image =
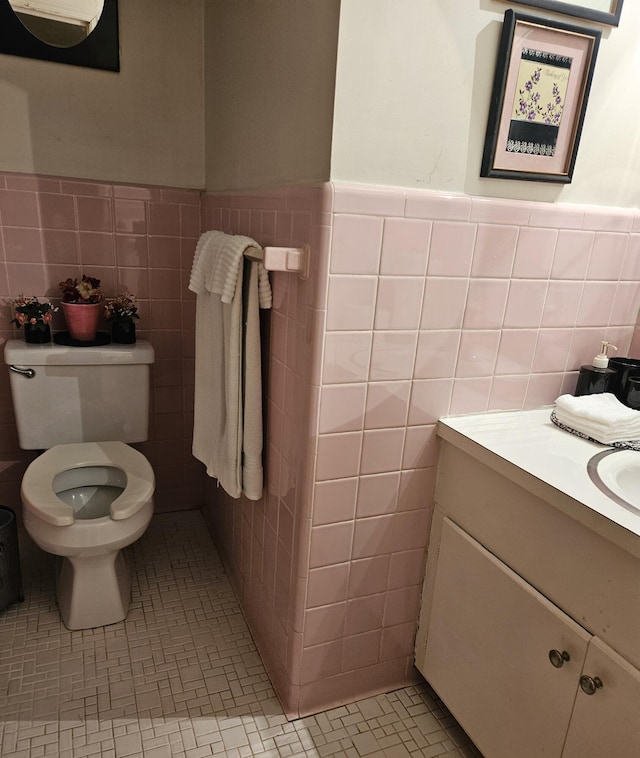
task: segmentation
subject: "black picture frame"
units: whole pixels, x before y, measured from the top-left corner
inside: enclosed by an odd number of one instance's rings
[[[518,4],[525,5],[576,17],[590,21],[617,27],[620,22],[623,0],[612,0],[610,6],[612,11],[602,11],[594,9],[564,0],[513,0]]]
[[[518,13],[510,9],[505,12],[492,91],[480,176],[491,178],[566,183],[572,180],[601,35],[601,31]]]
[[[118,72],[120,68],[118,19],[118,7],[117,0],[104,0],[104,7],[98,23],[90,35],[77,45],[65,48],[52,46],[38,39],[23,25],[14,12],[8,0],[0,0],[0,53],[38,59],[53,62]]]

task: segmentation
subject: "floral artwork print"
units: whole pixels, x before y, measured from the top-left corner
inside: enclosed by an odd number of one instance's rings
[[[508,152],[525,153],[552,157],[555,153],[558,131],[560,126],[564,107],[572,59],[566,56],[562,56],[523,47],[521,55],[508,139],[506,148]]]

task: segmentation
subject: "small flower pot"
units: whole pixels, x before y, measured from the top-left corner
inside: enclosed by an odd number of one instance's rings
[[[80,341],[91,341],[95,340],[102,307],[100,303],[82,304],[67,303],[63,302],[62,307],[71,338]]]
[[[49,324],[31,325],[33,324],[25,324],[24,328],[25,330],[25,342],[32,344],[45,344],[51,342],[51,333]]]
[[[112,327],[112,342],[122,344],[134,344],[136,341],[136,330],[134,321],[124,322],[114,321]]]

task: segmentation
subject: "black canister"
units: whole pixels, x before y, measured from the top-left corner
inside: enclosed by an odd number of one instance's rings
[[[616,370],[616,376],[611,390],[621,402],[625,403],[627,391],[627,385],[630,378],[640,376],[640,360],[627,357],[616,357],[610,359],[609,366]]]
[[[21,577],[17,530],[15,513],[8,507],[0,506],[0,611],[17,600],[22,602],[24,598]]]

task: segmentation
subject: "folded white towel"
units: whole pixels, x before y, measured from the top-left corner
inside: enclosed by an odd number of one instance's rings
[[[576,397],[567,394],[557,397],[555,410],[558,421],[565,425],[590,437],[604,444],[640,439],[640,412],[624,406],[612,393],[601,393]]]

